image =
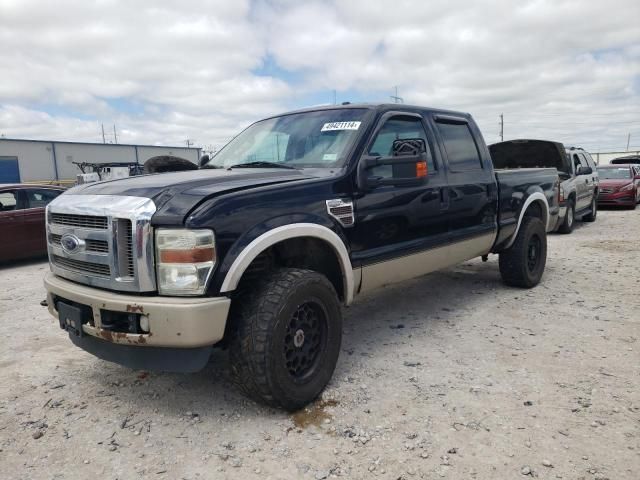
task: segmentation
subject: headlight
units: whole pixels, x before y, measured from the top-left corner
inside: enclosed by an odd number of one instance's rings
[[[212,230],[162,229],[157,229],[155,235],[156,247],[157,280],[159,293],[163,295],[203,295],[208,279],[216,263],[215,237]]]
[[[635,184],[631,183],[622,187],[621,187],[619,191],[629,191],[633,189]]]

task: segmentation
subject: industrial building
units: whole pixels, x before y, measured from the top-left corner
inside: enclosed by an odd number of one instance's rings
[[[74,182],[77,174],[82,173],[74,162],[103,163],[136,163],[142,166],[149,159],[160,156],[173,156],[182,158],[197,164],[201,153],[201,148],[116,144],[88,143],[77,142],[33,140],[0,138],[0,183],[24,183],[28,182],[69,184]]]
[[[640,155],[640,151],[637,150],[633,151],[609,152],[604,152],[594,153],[590,152],[597,165],[601,165],[608,164],[612,160],[616,158],[623,157],[631,155]]]

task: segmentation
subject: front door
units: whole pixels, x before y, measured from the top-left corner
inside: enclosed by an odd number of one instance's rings
[[[10,190],[0,190],[0,261],[8,261],[23,257],[23,214],[17,190]]]
[[[47,247],[45,214],[46,216],[46,205],[63,192],[51,189],[39,188],[29,189],[22,190],[25,196],[24,225],[24,231],[26,235],[26,246],[33,255],[38,255],[46,253]]]
[[[436,160],[433,138],[421,115],[404,113],[388,113],[381,119],[373,136],[365,151],[368,156],[391,156],[393,142],[398,139],[419,138],[425,140],[428,172],[426,182],[417,186],[381,186],[355,197],[355,222],[353,228],[346,230],[352,249],[352,261],[355,266],[362,266],[362,291],[421,275],[440,267],[431,268],[433,259],[439,249],[439,259],[445,259],[448,230],[447,220],[446,174]],[[369,170],[369,175],[384,178],[392,178],[393,166],[380,166]]]

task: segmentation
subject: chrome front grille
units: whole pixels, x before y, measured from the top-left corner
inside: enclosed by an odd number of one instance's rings
[[[106,195],[81,195],[63,194],[47,206],[47,232],[49,256],[51,269],[55,274],[80,283],[113,290],[146,292],[155,290],[153,239],[150,221],[155,209],[153,202],[147,198]]]
[[[103,216],[94,216],[70,214],[50,213],[50,222],[54,224],[71,226],[76,227],[83,228],[104,230],[108,229],[108,218]]]
[[[56,255],[52,255],[53,263],[63,268],[73,271],[93,276],[100,276],[109,278],[111,274],[110,265],[99,264],[62,257]]]
[[[102,240],[98,240],[86,239],[86,251],[107,254],[109,253],[109,246],[107,241]],[[56,234],[49,234],[49,242],[54,245],[61,247],[61,239],[62,235]]]

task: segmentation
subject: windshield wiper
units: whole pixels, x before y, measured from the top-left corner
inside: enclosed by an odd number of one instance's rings
[[[202,166],[201,165],[200,169],[219,169],[224,168],[224,167],[213,164],[206,164]]]
[[[255,161],[252,162],[237,164],[227,167],[228,169],[237,168],[258,168],[262,167],[267,168],[273,168],[294,169],[298,169],[292,166],[279,163],[264,161]]]

